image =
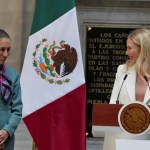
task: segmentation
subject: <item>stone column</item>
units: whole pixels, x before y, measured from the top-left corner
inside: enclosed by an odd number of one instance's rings
[[[25,55],[28,42],[28,37],[29,37],[32,24],[33,16],[34,16],[35,4],[35,0],[24,0],[23,3],[23,23],[22,38],[22,46],[21,61],[21,66],[23,66],[24,59]]]

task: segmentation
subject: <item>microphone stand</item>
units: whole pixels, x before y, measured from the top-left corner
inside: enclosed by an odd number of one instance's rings
[[[116,104],[119,104],[119,97],[123,84],[126,79],[128,75],[126,74],[124,77],[123,81],[121,86],[117,97]]]
[[[144,78],[148,85],[150,91],[150,87],[148,79],[145,75]]]

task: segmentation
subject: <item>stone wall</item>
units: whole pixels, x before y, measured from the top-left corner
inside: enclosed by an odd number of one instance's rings
[[[22,36],[23,18],[23,1],[19,0],[1,0],[0,3],[0,28],[5,30],[7,31],[11,38],[11,46],[12,46],[9,58],[8,57],[7,64],[10,66],[14,67],[19,71],[20,71],[20,67],[22,66],[18,65],[21,61],[21,52]]]
[[[83,58],[84,67],[86,62],[85,58],[86,52],[86,27],[97,26],[110,27],[125,26],[123,27],[136,26],[140,26],[138,27],[144,26],[149,27],[150,25],[150,1],[140,0],[113,0],[107,0],[109,1],[101,0],[84,0],[86,1],[80,0],[76,0],[77,6],[77,11],[79,30],[81,43]]]
[[[80,37],[83,59],[84,67],[86,62],[85,58],[86,54],[86,27],[95,26],[106,26],[110,27],[119,26],[145,26],[149,27],[150,23],[150,1],[146,0],[75,0],[77,5],[77,12],[78,22]],[[12,40],[12,47],[10,55],[7,61],[8,65],[13,67],[21,73],[21,71],[26,50],[28,39],[30,32],[32,21],[35,4],[35,0],[0,0],[0,28],[5,30],[9,33]],[[87,150],[95,150],[102,149],[103,139],[95,138],[96,139],[91,138],[87,138]]]
[[[150,20],[150,1],[144,0],[108,0],[109,1],[101,0],[75,0],[77,7],[77,12],[79,28],[81,42],[83,57],[83,61],[85,64],[85,55],[86,51],[85,40],[86,35],[85,31],[85,27],[89,25],[101,25],[108,24],[106,25],[121,24],[135,24],[142,25],[149,24]],[[35,0],[0,0],[0,28],[4,29],[10,34],[12,41],[12,47],[11,54],[8,60],[7,59],[7,64],[11,66],[16,68],[20,73],[21,71],[23,62],[25,54],[28,38],[30,32],[32,20],[35,4]]]
[[[28,41],[28,38],[30,34],[31,24],[32,26],[32,21],[34,13],[35,5],[35,0],[23,0],[23,23],[22,38],[22,50],[21,61],[22,59],[21,63],[21,67],[23,64],[25,54]]]
[[[76,5],[78,6],[87,7],[118,7],[125,8],[123,7],[132,8],[149,8],[150,6],[150,1],[148,0],[106,0],[108,1],[104,0],[74,0],[76,1]]]

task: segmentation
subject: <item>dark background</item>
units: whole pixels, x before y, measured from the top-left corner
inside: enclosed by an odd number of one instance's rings
[[[129,33],[133,28],[122,28],[115,27],[117,28],[93,27],[87,27],[86,30],[87,37],[86,42],[86,95],[87,99],[86,112],[86,130],[87,136],[92,136],[91,132],[92,124],[92,107],[93,103],[109,103],[109,101],[114,82],[115,76],[115,74],[117,70],[118,65],[121,64],[125,63],[125,62],[127,58],[125,54],[126,48],[126,43],[127,37]]]

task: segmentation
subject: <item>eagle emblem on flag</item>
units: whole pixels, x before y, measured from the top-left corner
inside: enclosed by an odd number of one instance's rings
[[[47,81],[51,84],[55,83],[56,84],[64,84],[69,82],[71,80],[67,78],[62,78],[65,77],[71,73],[72,73],[75,68],[77,64],[78,58],[77,52],[75,48],[70,46],[69,44],[64,44],[67,43],[63,40],[60,41],[58,46],[57,44],[56,46],[56,42],[54,39],[53,41],[50,45],[47,40],[48,39],[43,38],[36,46],[35,44],[35,49],[32,55],[33,55],[33,66],[37,74],[43,79]]]

